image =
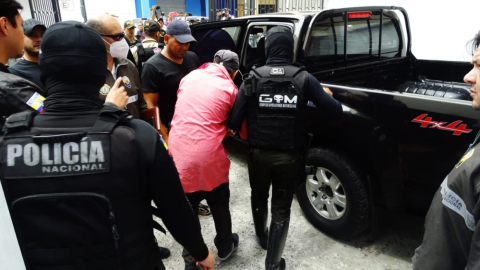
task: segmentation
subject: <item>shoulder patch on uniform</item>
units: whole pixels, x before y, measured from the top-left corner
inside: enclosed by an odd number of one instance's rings
[[[124,85],[128,87],[129,89],[131,86],[131,82],[130,80],[127,76],[123,76],[123,79],[122,77]]]
[[[99,93],[102,95],[106,96],[109,92],[111,88],[109,85],[105,84],[103,84],[105,85],[101,87]]]
[[[44,102],[45,98],[37,92],[36,92],[27,100],[26,104],[30,106],[32,108],[42,114],[44,106]]]
[[[461,216],[465,221],[466,226],[472,231],[475,231],[475,221],[474,217],[467,209],[465,203],[462,198],[448,187],[448,175],[441,185],[441,190],[440,190],[442,197],[442,202],[444,206],[452,210]]]
[[[455,167],[455,168],[459,168],[463,163],[471,157],[472,157],[475,149],[472,148],[470,151],[465,154],[457,164]]]
[[[284,68],[271,68],[270,73],[270,75],[277,75],[281,76],[285,75],[285,72]]]

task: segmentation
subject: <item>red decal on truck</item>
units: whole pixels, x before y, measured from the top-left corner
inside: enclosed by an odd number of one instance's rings
[[[471,129],[466,129],[467,125],[465,124],[461,124],[462,122],[461,120],[457,120],[445,126],[446,122],[442,122],[432,121],[432,117],[428,117],[427,118],[428,114],[422,114],[414,119],[412,122],[419,123],[421,123],[420,127],[424,128],[428,128],[429,124],[431,128],[435,128],[443,130],[451,131],[455,132],[452,134],[458,136],[464,133],[469,133],[473,130]]]

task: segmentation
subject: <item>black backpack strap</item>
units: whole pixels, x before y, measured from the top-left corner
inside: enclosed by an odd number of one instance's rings
[[[165,47],[164,40],[164,36],[166,35],[166,31],[165,31],[161,29],[160,32],[160,38],[158,44],[158,48],[163,49]]]
[[[258,67],[255,65],[254,65],[251,70],[250,73],[251,74],[258,77],[259,79],[261,76],[257,70],[257,69],[262,67],[263,66]]]
[[[89,132],[104,132],[111,133],[114,128],[121,122],[126,122],[130,121],[132,117],[127,111],[123,109],[119,109],[118,107],[114,106],[104,105],[100,112],[99,117]]]
[[[33,119],[38,113],[37,111],[29,110],[23,112],[17,113],[12,115],[7,119],[3,129],[5,136],[15,136],[28,135],[30,129],[32,125]]]
[[[262,66],[258,67],[254,68],[256,69],[252,69],[251,73],[255,74],[256,75],[258,79],[270,77],[270,71],[272,67],[268,66]]]
[[[302,66],[301,66],[291,65],[293,66],[288,66],[284,67],[286,72],[284,73],[288,74],[292,74],[292,78],[299,74],[301,72],[305,70],[306,69]]]
[[[145,48],[144,48],[142,43],[141,42],[135,45],[136,47],[137,45],[137,56],[138,66],[141,67],[143,62],[145,62]]]
[[[148,47],[150,48],[145,48],[145,62],[152,57],[155,53],[155,51],[154,50],[159,47]]]
[[[299,62],[296,62],[292,64],[292,65],[302,69],[302,70],[306,70],[306,68],[303,64]]]

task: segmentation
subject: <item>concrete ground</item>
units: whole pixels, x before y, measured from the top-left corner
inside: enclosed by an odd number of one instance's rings
[[[286,261],[287,269],[325,270],[348,269],[389,270],[412,269],[411,261],[415,248],[419,246],[422,240],[423,230],[423,219],[401,213],[389,213],[381,209],[375,209],[379,214],[374,231],[362,237],[345,241],[336,240],[324,234],[311,225],[306,219],[295,197],[292,207],[290,228],[283,256]],[[232,216],[233,232],[238,233],[240,241],[238,249],[228,261],[221,261],[216,258],[216,269],[264,269],[264,263],[266,252],[256,243],[250,207],[250,191],[246,158],[246,145],[228,138],[225,144],[231,161],[230,176],[230,187],[231,193],[230,208]],[[172,254],[164,263],[167,269],[184,269],[183,260],[181,256],[182,248],[171,236],[156,232],[160,245],[169,248]],[[216,256],[217,252],[213,242],[215,231],[212,216],[200,216],[203,236],[208,246]]]

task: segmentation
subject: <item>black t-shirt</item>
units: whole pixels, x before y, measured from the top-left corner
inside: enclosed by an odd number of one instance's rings
[[[9,68],[9,71],[13,74],[23,78],[30,81],[34,83],[38,86],[43,90],[44,90],[44,86],[40,79],[41,74],[40,69],[38,65],[38,63],[31,62],[24,59],[19,59],[14,65]]]
[[[168,125],[172,120],[177,99],[177,93],[181,79],[193,70],[197,69],[200,65],[199,59],[195,53],[188,51],[184,57],[182,64],[179,64],[169,59],[160,53],[157,54],[152,57],[144,64],[142,74],[142,88],[145,93],[158,93],[158,104],[160,111],[161,120],[163,124]]]

